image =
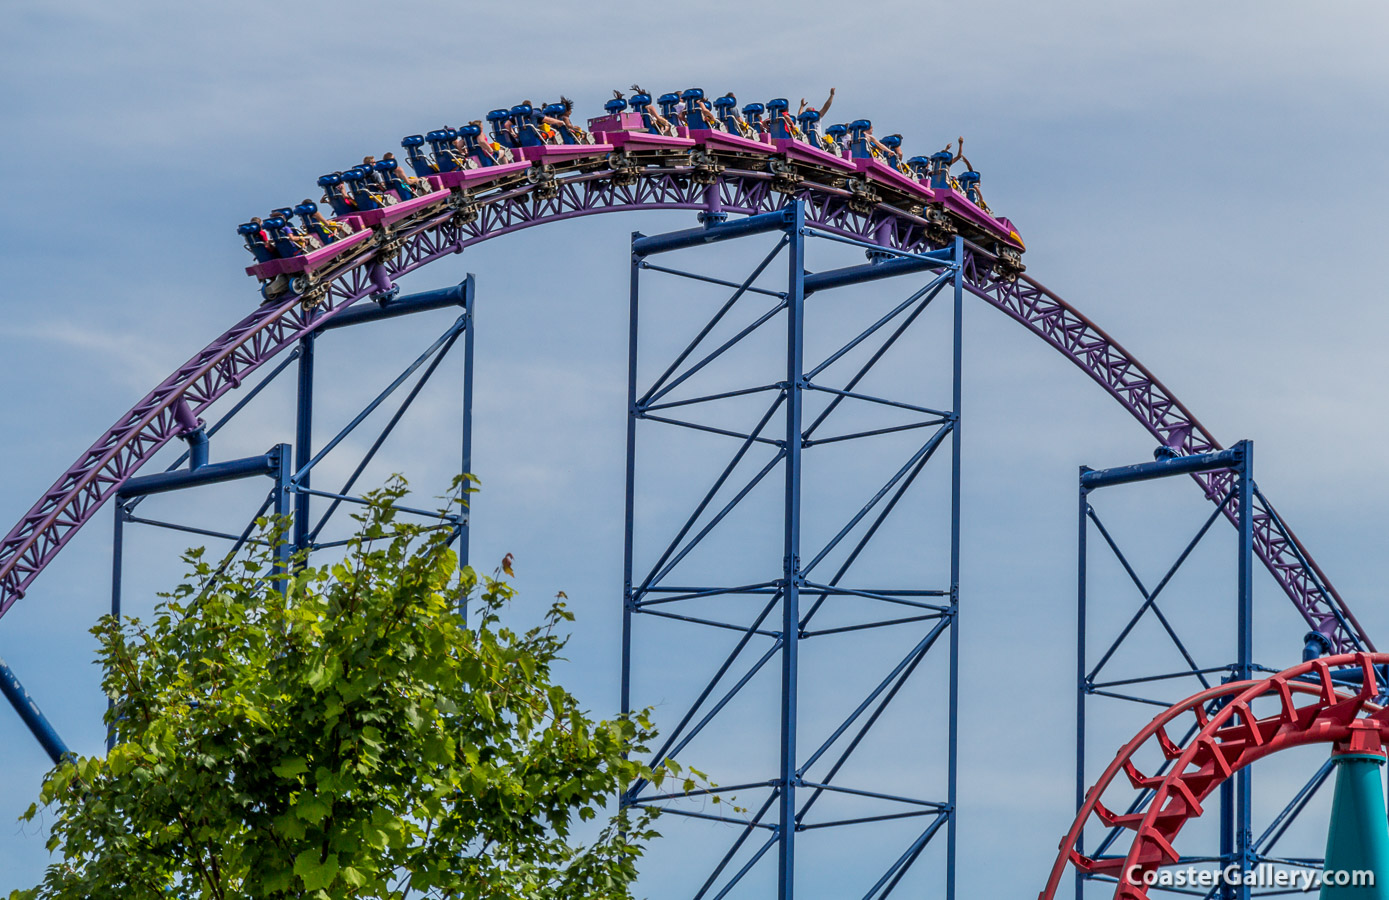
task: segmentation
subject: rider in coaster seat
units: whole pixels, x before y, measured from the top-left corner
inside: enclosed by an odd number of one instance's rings
[[[713,103],[715,113],[722,125],[724,130],[730,134],[746,138],[755,138],[755,133],[739,113],[737,100],[733,92],[729,93],[715,99]]]
[[[382,206],[388,206],[399,202],[399,198],[392,192],[388,190],[383,179],[375,167],[375,156],[364,157],[364,163],[352,167],[352,171],[360,172],[362,176],[360,187],[370,192],[375,200]],[[353,184],[349,180],[349,185]],[[358,189],[354,186],[354,191]],[[370,163],[366,162],[369,158]]]
[[[277,213],[266,218],[262,223],[279,257],[286,258],[302,255],[312,249],[308,244],[307,238],[294,234],[292,227],[286,218]]]
[[[959,182],[966,197],[983,211],[991,214],[991,210],[983,198],[980,183],[981,178],[980,173],[971,169],[959,175]]]
[[[909,168],[902,162],[901,146],[902,138],[901,134],[893,134],[881,139],[882,146],[886,148],[886,162],[904,174],[911,174]]]
[[[860,119],[849,123],[850,139],[850,147],[853,158],[860,159],[877,159],[885,162],[890,154],[889,148],[876,138],[873,133],[873,127],[870,120]]]
[[[846,138],[848,134],[848,127],[843,124],[835,124],[826,128],[821,138],[821,145],[823,149],[837,156],[842,156],[846,146]]]
[[[746,124],[754,131],[753,137],[762,134],[768,133],[768,124],[761,119],[766,110],[765,105],[760,103],[751,103],[743,107],[742,111]]]
[[[784,98],[778,98],[768,101],[766,107],[769,117],[768,125],[773,139],[801,139],[801,134],[789,112],[789,101]]]
[[[628,109],[628,103],[620,91],[614,91],[614,97],[604,104],[604,108],[608,115],[616,119]]]
[[[561,96],[560,101],[545,106],[543,110],[542,124],[547,125],[554,129],[559,139],[557,142],[572,145],[593,143],[589,133],[573,123],[571,118],[574,104],[569,98]]]
[[[796,118],[804,141],[812,146],[818,147],[822,146],[818,129],[818,125],[821,115],[818,111],[812,108],[802,109]]]
[[[446,126],[430,132],[425,136],[431,147],[433,160],[433,171],[425,174],[443,173],[468,168],[468,161],[466,155],[461,154],[455,150],[457,135],[454,129]]]
[[[510,112],[515,134],[520,146],[527,147],[555,143],[559,137],[554,128],[543,123],[543,114],[536,110],[531,102],[527,100],[511,108]]]
[[[316,235],[324,246],[351,234],[351,230],[344,224],[325,218],[319,210],[317,205],[307,197],[302,203],[293,208],[293,213],[299,216],[304,230],[308,233]]]
[[[687,106],[677,93],[672,92],[664,94],[657,98],[657,103],[660,108],[662,116],[678,126],[685,126]]]
[[[392,179],[403,180],[415,197],[430,193],[433,189],[425,178],[410,175],[399,163],[393,152],[387,151],[378,165],[380,169],[384,164],[383,175],[389,184]]]
[[[278,257],[269,235],[263,227],[262,220],[258,217],[253,217],[249,222],[239,225],[237,229],[238,234],[242,235],[247,247],[258,262],[266,262]]]
[[[542,128],[552,129],[554,136],[550,143],[572,145],[580,143],[560,116],[564,111],[563,105],[558,103],[550,103],[542,107],[540,122]]]
[[[963,162],[968,173],[972,172],[975,176],[975,185],[979,200],[972,197],[968,199],[987,210],[987,205],[982,203],[982,195],[977,191],[978,173],[974,168],[963,152],[963,137],[959,136],[957,150],[952,160],[952,165],[956,162]],[[968,191],[965,185],[964,173],[959,180],[951,178],[951,187],[956,190],[968,195]],[[945,151],[950,151],[949,143]]]
[[[318,185],[324,189],[323,202],[329,203],[336,215],[343,215],[357,212],[358,208],[355,200],[347,190],[342,172],[335,172],[320,177],[317,181]]]
[[[639,86],[634,84],[631,89],[635,92],[628,102],[632,110],[641,114],[645,125],[650,133],[670,137],[678,136],[674,124],[654,108],[651,95]],[[620,99],[622,95],[619,91],[614,91],[615,99]]]
[[[387,205],[384,196],[373,192],[366,184],[366,177],[359,167],[342,172],[341,177],[343,186],[349,193],[356,205],[356,211],[366,211],[381,208]]]
[[[949,146],[944,150],[936,152],[929,157],[930,165],[929,171],[930,179],[930,186],[934,189],[950,189],[957,185],[950,173],[950,169],[955,159],[952,151]]]
[[[513,162],[515,157],[510,148],[483,135],[483,123],[479,120],[474,120],[467,125],[461,126],[457,130],[457,139],[453,145],[476,165],[486,167]]]
[[[802,129],[806,132],[805,140],[813,146],[837,152],[826,145],[821,135],[817,133],[817,123],[822,122],[827,114],[834,100],[836,89],[831,86],[828,97],[819,108],[808,106],[804,97],[800,99],[797,116]]]
[[[497,109],[489,112],[486,117],[490,128],[493,142],[509,149],[518,148],[521,144],[518,136],[512,125],[512,111],[507,109]]]
[[[401,201],[413,199],[427,192],[427,183],[406,174],[401,170],[398,162],[390,152],[373,166],[386,190],[394,193]]]
[[[418,177],[424,177],[438,173],[439,169],[437,165],[424,154],[421,148],[425,142],[425,136],[417,134],[405,137],[401,142],[401,146],[407,151],[407,161]]]
[[[377,160],[374,155],[368,155],[363,158],[361,165],[354,167],[363,171],[365,184],[378,193],[387,190],[387,185],[386,181],[376,167]]]
[[[686,120],[687,126],[691,131],[700,130],[725,130],[723,124],[705,98],[704,90],[697,88],[692,88],[683,92],[681,96],[686,105]]]

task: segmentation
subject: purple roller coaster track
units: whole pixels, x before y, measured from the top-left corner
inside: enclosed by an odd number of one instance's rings
[[[155,453],[172,438],[194,431],[200,413],[262,365],[351,304],[389,290],[395,278],[487,239],[550,222],[604,212],[663,209],[752,215],[782,208],[797,198],[804,202],[807,222],[829,233],[911,254],[937,249],[928,220],[884,204],[860,212],[845,189],[802,181],[790,194],[776,189],[768,172],[724,170],[709,184],[701,184],[691,167],[646,168],[631,184],[610,170],[578,174],[543,189],[527,184],[474,200],[463,208],[450,207],[383,242],[368,243],[321,274],[307,295],[317,313],[309,316],[305,296],[293,295],[259,307],[182,365],[114,424],[51,486],[0,542],[0,616],[15,603],[83,525]],[[989,252],[968,244],[964,288],[1007,314],[1050,344],[1092,377],[1175,456],[1220,449],[1216,439],[1150,371],[1084,315],[1030,276],[996,277]],[[1261,494],[1255,498],[1255,551],[1312,629],[1323,631],[1338,652],[1375,648],[1345,603],[1285,522]],[[1208,497],[1216,500],[1229,491],[1220,474],[1195,477]],[[1239,511],[1228,505],[1223,512],[1233,521]]]

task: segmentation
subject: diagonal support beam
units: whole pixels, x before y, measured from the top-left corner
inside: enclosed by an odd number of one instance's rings
[[[0,658],[0,689],[55,766],[72,754],[70,750],[11,669],[4,660]]]

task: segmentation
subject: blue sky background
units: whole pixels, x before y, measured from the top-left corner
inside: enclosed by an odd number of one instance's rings
[[[1383,594],[1385,312],[1380,265],[1386,233],[1386,10],[1375,2],[1083,3],[703,3],[696,12],[633,4],[266,3],[11,3],[0,32],[1,170],[11,174],[0,197],[0,519],[6,529],[95,437],[153,385],[257,302],[235,223],[314,193],[315,176],[398,145],[400,136],[477,117],[489,108],[565,93],[595,112],[613,87],[734,89],[743,100],[837,94],[835,117],[869,117],[923,153],[963,133],[993,207],[1020,225],[1030,272],[1086,312],[1153,369],[1223,441],[1256,440],[1258,480],[1375,636],[1389,633]],[[1079,371],[997,312],[973,302],[967,312],[965,517],[960,875],[963,895],[1025,895],[1038,889],[1071,816],[1075,469],[1148,459],[1151,439]],[[479,329],[477,561],[517,553],[521,588],[535,603],[563,588],[581,614],[566,677],[598,712],[615,708],[628,233],[689,226],[689,215],[598,217],[515,235],[427,269],[405,285],[420,290],[479,275]],[[86,753],[100,748],[100,699],[87,629],[106,604],[111,519],[101,515],[0,623],[0,649],[69,741]],[[13,713],[0,708],[0,891],[34,882],[45,864],[42,833],[8,823],[33,799],[47,762]],[[443,318],[343,338],[324,365],[338,387],[321,406],[324,433],[443,329]],[[1184,485],[1105,500],[1156,572],[1206,510]],[[1229,535],[1222,533],[1170,601],[1200,641],[1214,641],[1226,623]],[[921,713],[888,724],[875,766],[895,779],[929,781],[939,759],[927,695]],[[127,593],[135,610],[178,575],[169,555],[185,541],[143,531],[132,548]],[[1296,661],[1302,628],[1268,578],[1258,583],[1260,657],[1271,666]],[[452,447],[423,416],[381,462],[430,489]],[[255,453],[286,435],[288,395],[273,395],[213,455]],[[739,740],[707,745],[701,758],[732,766],[757,749],[750,709]],[[230,525],[250,511],[231,490],[196,502]],[[1103,761],[1133,728],[1118,712],[1093,757]],[[678,861],[658,850],[648,893],[682,897],[658,876]],[[708,647],[669,645],[679,665],[697,666]],[[672,709],[679,699],[660,681],[645,702]],[[872,835],[846,838],[851,853],[873,854]],[[1114,586],[1113,615],[1133,601],[1102,571]],[[421,409],[447,411],[446,392]]]

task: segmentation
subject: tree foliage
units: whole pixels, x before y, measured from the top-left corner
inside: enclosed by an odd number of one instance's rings
[[[40,798],[53,817],[49,849],[61,854],[38,887],[10,898],[409,898],[628,898],[643,843],[653,836],[649,813],[611,812],[613,798],[636,779],[659,779],[680,769],[672,763],[655,772],[634,761],[653,735],[646,715],[596,720],[552,676],[565,639],[558,631],[573,617],[558,598],[537,628],[514,632],[500,618],[514,592],[508,582],[462,569],[448,545],[449,525],[414,526],[397,517],[394,503],[405,491],[398,480],[374,496],[341,563],[277,571],[271,545],[213,564],[198,550],[185,555],[192,574],[158,606],[152,621],[104,619],[95,629],[117,744],[107,756],[72,759],[46,777]],[[472,621],[466,624],[456,609],[461,596],[471,597]],[[276,542],[283,523],[269,522],[267,546]]]

